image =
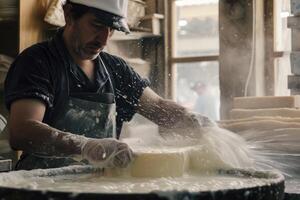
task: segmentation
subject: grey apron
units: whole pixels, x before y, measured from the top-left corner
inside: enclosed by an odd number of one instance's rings
[[[116,114],[115,96],[113,92],[113,87],[111,79],[109,77],[104,87],[107,87],[107,93],[97,94],[99,93],[69,93],[69,97],[63,109],[54,122],[53,127],[66,132],[72,132],[70,133],[81,135],[92,138],[116,138]],[[27,170],[41,168],[53,168],[76,164],[74,160],[70,158],[52,158],[34,154],[29,154],[23,153],[16,166],[17,171],[21,169]],[[108,74],[107,70],[103,62],[100,57],[101,62],[106,72]]]

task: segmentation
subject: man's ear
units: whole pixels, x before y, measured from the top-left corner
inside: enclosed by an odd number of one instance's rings
[[[64,14],[66,25],[68,25],[72,24],[73,20],[72,13],[71,14],[72,5],[68,4],[67,4],[63,6]]]

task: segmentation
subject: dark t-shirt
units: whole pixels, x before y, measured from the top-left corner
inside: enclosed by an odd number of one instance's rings
[[[119,136],[123,121],[129,121],[135,113],[139,99],[143,91],[149,84],[148,80],[143,80],[123,59],[104,52],[100,52],[100,56],[107,70],[104,69],[99,57],[95,60],[96,65],[95,72],[95,83],[91,83],[79,66],[74,63],[65,46],[62,37],[62,30],[60,30],[52,40],[34,45],[21,53],[16,59],[10,68],[5,81],[5,104],[9,110],[11,103],[19,99],[33,98],[40,100],[46,104],[46,112],[43,121],[49,125],[53,124],[57,115],[61,110],[70,93],[83,92],[96,92],[100,94],[106,92],[106,84],[109,77],[113,85],[116,102],[117,116],[117,135]]]

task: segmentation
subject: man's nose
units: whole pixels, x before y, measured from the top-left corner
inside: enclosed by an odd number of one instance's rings
[[[106,27],[102,29],[98,32],[96,40],[103,45],[106,45],[110,35],[110,28]]]

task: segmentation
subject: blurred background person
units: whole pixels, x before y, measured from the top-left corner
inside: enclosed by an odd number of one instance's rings
[[[218,120],[218,105],[216,97],[213,93],[213,92],[208,85],[202,82],[196,82],[192,88],[191,88],[197,95],[193,110],[208,117],[213,120]]]

